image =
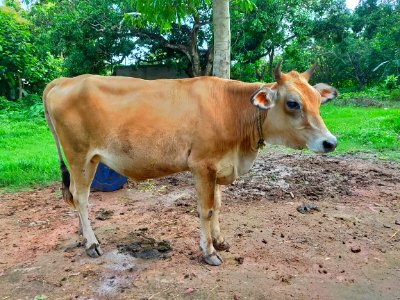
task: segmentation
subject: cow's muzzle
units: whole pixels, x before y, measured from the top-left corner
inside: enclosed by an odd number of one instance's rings
[[[326,153],[331,152],[335,150],[337,146],[337,138],[328,132],[327,134],[319,138],[315,139],[308,143],[307,142],[307,147],[311,150],[318,153]]]
[[[325,153],[334,151],[335,150],[337,145],[337,141],[336,137],[332,136],[331,138],[327,139],[322,142],[322,146]]]

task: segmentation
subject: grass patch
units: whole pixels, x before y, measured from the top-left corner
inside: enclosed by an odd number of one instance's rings
[[[59,163],[55,145],[44,118],[37,116],[36,112],[31,109],[25,112],[0,110],[0,191],[7,192],[26,189],[51,183],[60,180]],[[362,155],[377,157],[383,159],[400,160],[400,109],[392,108],[370,108],[337,106],[332,103],[321,107],[321,114],[332,133],[337,136],[339,143],[337,150],[332,155],[348,153],[358,153]]]
[[[39,117],[30,118],[25,114],[17,112],[9,112],[5,113],[0,111],[0,190],[7,191],[14,191],[44,185],[59,180],[60,176],[58,158],[55,145],[52,137],[43,118]]]
[[[338,139],[338,146],[334,154],[353,153],[360,153],[371,154],[382,159],[389,159],[400,160],[400,109],[394,108],[371,108],[349,107],[341,107],[329,104],[321,107],[321,114],[327,126],[330,130]]]

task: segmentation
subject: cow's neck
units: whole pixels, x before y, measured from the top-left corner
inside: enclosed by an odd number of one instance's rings
[[[263,117],[262,111],[259,109],[257,109],[257,115],[256,120],[257,118],[257,125],[256,125],[258,137],[257,147],[256,145],[257,150],[262,149],[265,145],[265,140],[263,132],[263,122],[265,121],[265,117]]]
[[[246,83],[234,81],[229,81],[226,90],[228,94],[226,98],[228,102],[232,122],[228,125],[232,127],[232,132],[235,136],[235,139],[238,144],[241,151],[245,153],[257,153],[260,141],[265,138],[260,132],[260,124],[263,124],[267,116],[267,111],[260,110],[250,103],[250,96],[259,88],[263,85],[259,83]]]

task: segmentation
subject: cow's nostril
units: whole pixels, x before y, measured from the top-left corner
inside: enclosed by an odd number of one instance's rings
[[[336,147],[337,143],[335,142],[333,142],[325,140],[324,142],[323,140],[323,146],[324,150],[328,152],[329,151],[333,151]]]

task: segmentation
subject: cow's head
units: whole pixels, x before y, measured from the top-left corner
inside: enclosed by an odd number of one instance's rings
[[[317,65],[315,64],[304,73],[299,73],[295,71],[285,74],[281,72],[279,62],[275,71],[276,83],[262,87],[252,95],[251,101],[254,105],[263,110],[268,110],[267,117],[263,124],[263,133],[267,142],[274,144],[279,144],[298,149],[302,149],[307,147],[311,150],[320,153],[333,151],[336,147],[337,143],[336,137],[332,135],[325,125],[320,115],[319,109],[321,105],[335,98],[338,94],[336,89],[328,85],[321,83],[311,86],[308,82]]]

